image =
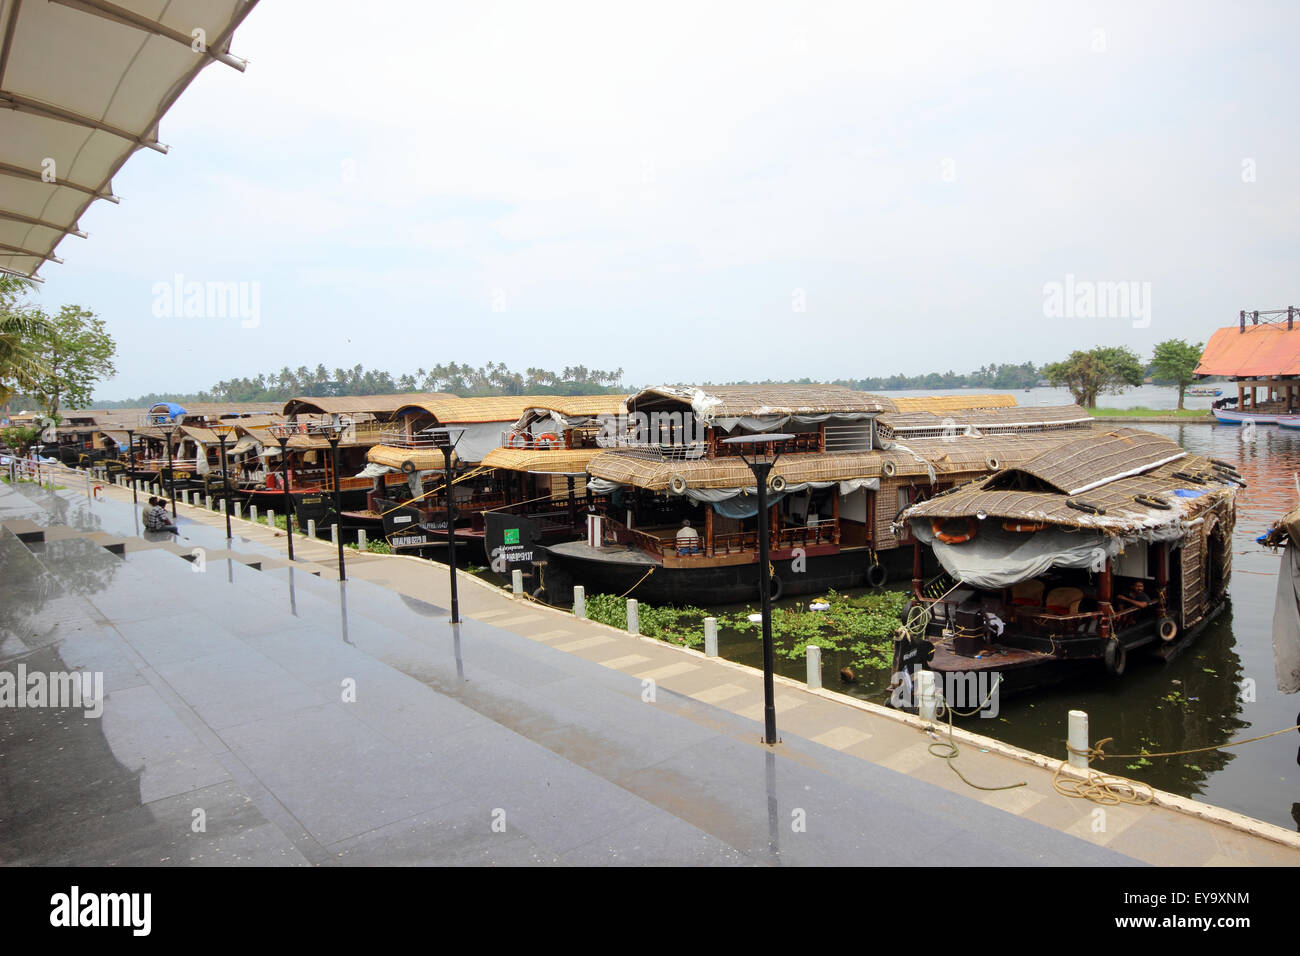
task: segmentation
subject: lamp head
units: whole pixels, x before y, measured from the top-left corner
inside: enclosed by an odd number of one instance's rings
[[[773,464],[779,456],[784,442],[794,438],[793,434],[779,433],[744,435],[723,439],[723,444],[734,446],[744,461],[751,466],[758,464]]]

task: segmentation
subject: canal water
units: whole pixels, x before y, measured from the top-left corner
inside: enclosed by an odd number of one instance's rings
[[[1236,462],[1249,487],[1239,493],[1229,605],[1171,664],[1131,655],[1124,676],[1112,679],[1099,666],[1095,675],[1026,697],[1000,701],[997,717],[965,719],[965,728],[1047,756],[1063,755],[1068,710],[1080,708],[1089,714],[1092,740],[1115,739],[1105,749],[1116,754],[1171,752],[1214,746],[1299,724],[1300,695],[1279,695],[1274,672],[1271,627],[1280,557],[1254,540],[1297,502],[1297,475],[1300,471],[1300,432],[1259,426],[1253,442],[1244,442],[1242,429],[1230,426],[1145,424],[1136,426],[1171,437],[1192,453]],[[1097,769],[1117,773],[1184,796],[1196,797],[1290,829],[1300,830],[1300,735],[1294,732],[1241,746],[1185,756],[1112,760],[1093,765]],[[863,673],[850,685],[835,679],[848,655],[824,654],[826,686],[882,704],[888,700],[887,673]],[[761,642],[753,633],[720,634],[720,653],[730,659],[761,668]],[[777,671],[799,681],[806,676],[803,662],[777,658]],[[1006,781],[976,781],[993,786]],[[737,608],[717,608],[721,614]]]

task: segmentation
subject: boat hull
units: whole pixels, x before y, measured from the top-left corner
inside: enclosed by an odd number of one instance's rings
[[[1280,419],[1293,417],[1275,414],[1227,411],[1223,409],[1214,409],[1214,415],[1219,423],[1227,425],[1240,425],[1250,421],[1256,424],[1278,424]]]
[[[572,541],[539,548],[547,558],[544,573],[547,602],[561,606],[572,602],[572,586],[582,584],[588,595],[603,593],[625,595],[654,604],[689,605],[720,605],[760,601],[757,561],[723,566],[666,567],[645,553],[633,548],[592,548],[584,541]],[[863,547],[842,550],[834,554],[771,560],[777,581],[772,594],[776,598],[825,593],[829,589],[843,590],[868,586],[867,573],[871,565],[871,549]],[[891,581],[897,582],[911,579],[911,548],[876,552]],[[800,571],[793,568],[796,561],[802,562]]]

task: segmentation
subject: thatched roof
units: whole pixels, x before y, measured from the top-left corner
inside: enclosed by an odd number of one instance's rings
[[[1009,488],[1013,481],[1021,487],[1033,488],[1037,482],[1061,494],[1076,495],[1119,479],[1149,471],[1158,466],[1185,457],[1186,453],[1178,443],[1164,436],[1131,428],[1122,428],[1100,433],[1094,432],[1064,442],[1034,458],[1016,470],[1018,474],[1006,474],[999,483]]]
[[[502,447],[488,453],[480,464],[484,467],[539,474],[580,475],[586,473],[588,464],[596,456],[603,453],[601,449],[577,449],[533,450]]]
[[[1053,428],[1088,427],[1093,420],[1083,409],[1076,405],[1059,406],[1006,407],[990,409],[953,410],[944,412],[918,411],[893,413],[880,416],[877,427],[883,437],[939,436],[964,431],[968,426],[984,434],[1004,434]]]
[[[444,471],[445,460],[442,451],[438,449],[411,449],[388,445],[374,445],[367,452],[366,458],[367,462],[383,465],[400,470],[405,462],[411,462],[417,471]],[[454,464],[459,460],[453,452],[452,460]]]
[[[492,422],[513,423],[519,420],[528,408],[545,407],[547,403],[562,401],[562,396],[528,396],[498,396],[420,400],[411,400],[404,403],[396,410],[399,415],[417,414],[421,412],[431,415],[439,425],[488,423]]]
[[[284,403],[282,412],[284,416],[307,414],[346,414],[369,413],[376,415],[390,416],[405,405],[418,402],[455,398],[452,394],[438,392],[430,393],[409,392],[393,394],[358,396],[312,397],[295,397]],[[281,411],[277,405],[276,412]]]
[[[891,396],[890,399],[900,413],[920,411],[944,414],[953,411],[1010,407],[1017,407],[1017,402],[1014,396],[1009,394],[961,394],[944,396]]]
[[[1170,440],[1129,429],[1095,435],[1090,441],[1075,441],[1044,452],[1034,460],[916,505],[904,513],[903,520],[923,520],[974,517],[996,517],[1118,533],[1159,526],[1203,511],[1233,494],[1233,485],[1224,469],[1208,459],[1187,454],[1171,455],[1178,446]],[[1050,477],[1064,485],[1085,488],[1082,492],[1067,494]],[[1166,503],[1167,508],[1136,501],[1138,495]]]
[[[527,410],[532,411],[555,412],[567,418],[592,417],[599,415],[616,415],[625,408],[625,403],[631,396],[624,394],[601,394],[599,395],[567,396],[552,396],[538,401]]]
[[[937,481],[951,475],[968,477],[1023,463],[1061,441],[1059,436],[1037,435],[987,438],[928,439],[905,443],[889,451],[834,453],[792,453],[779,457],[774,471],[792,484],[885,476],[886,463],[892,465],[894,476],[915,478],[928,485],[932,471]],[[740,457],[704,458],[693,460],[663,460],[653,455],[634,452],[603,452],[592,459],[586,470],[595,477],[659,492],[667,491],[672,476],[681,475],[692,489],[721,489],[753,487],[753,474]]]
[[[894,404],[887,399],[835,385],[738,385],[734,386],[661,386],[645,389],[628,399],[628,408],[632,411],[647,411],[676,408],[693,411],[696,417],[706,422],[718,418],[761,417],[783,417],[791,415],[819,415],[835,413],[876,413],[894,410]]]

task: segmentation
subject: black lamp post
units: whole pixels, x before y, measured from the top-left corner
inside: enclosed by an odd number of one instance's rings
[[[456,445],[464,433],[464,429],[444,428],[431,428],[422,432],[431,436],[435,447],[443,452],[447,500],[447,533],[449,554],[451,609],[451,624],[459,624],[455,530],[454,471],[452,456]]]
[[[173,522],[176,518],[176,504],[174,467],[171,443],[174,423],[169,419],[164,430],[168,464],[168,491],[170,499]]]
[[[341,478],[339,472],[339,456],[338,451],[345,425],[336,415],[330,424],[324,426],[325,436],[330,445],[332,453],[332,463],[334,476],[336,537],[337,542],[339,577],[341,582],[346,580],[342,522]]]
[[[128,442],[127,473],[133,492],[133,504],[138,504],[138,490],[132,472],[134,469],[134,434],[133,429],[128,429]]]
[[[282,483],[284,492],[286,525],[288,544],[288,557],[290,561],[294,561],[293,522],[293,502],[289,487],[289,481],[287,455],[287,447],[289,440],[289,435],[281,430],[276,435],[281,451],[281,467]]]
[[[227,467],[226,448],[226,441],[230,433],[234,432],[234,425],[216,424],[211,427],[218,435],[221,469],[221,487],[225,518],[227,541],[232,540],[232,536],[230,516],[230,484]]]
[[[761,596],[763,649],[765,742],[769,745],[777,744],[776,717],[774,698],[774,649],[771,628],[771,586],[768,525],[767,486],[771,472],[780,454],[780,443],[794,437],[788,434],[743,435],[724,440],[724,444],[735,445],[742,458],[754,474],[758,499],[759,587]],[[747,448],[750,452],[749,456],[744,455]]]

